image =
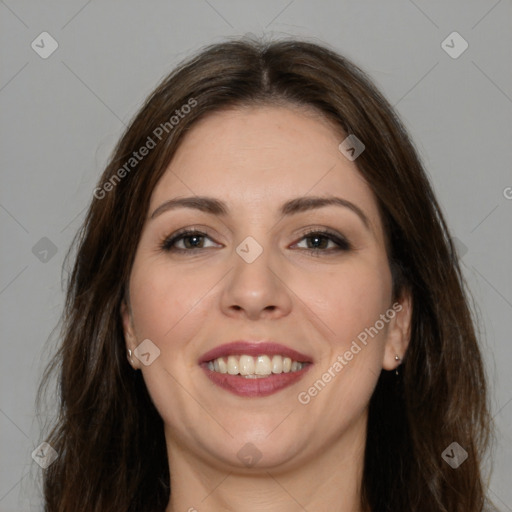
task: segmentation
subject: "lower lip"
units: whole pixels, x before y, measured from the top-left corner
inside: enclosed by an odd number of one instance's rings
[[[247,378],[237,375],[224,374],[209,370],[206,365],[201,365],[209,379],[218,386],[238,396],[251,397],[262,397],[271,395],[299,381],[305,374],[312,365],[307,363],[301,370],[293,372],[277,374],[273,374],[267,377]]]

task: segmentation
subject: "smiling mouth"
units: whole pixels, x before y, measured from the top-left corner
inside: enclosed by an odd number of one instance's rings
[[[221,388],[237,396],[251,398],[259,398],[268,396],[278,392],[296,383],[303,378],[307,371],[314,365],[310,362],[297,361],[283,355],[261,355],[254,357],[243,354],[225,356],[204,362],[200,365],[210,381]]]
[[[303,378],[313,365],[313,360],[311,356],[304,354],[279,343],[271,341],[250,341],[238,340],[218,346],[199,357],[198,363],[209,380],[218,387],[237,396],[255,398],[264,397],[278,392],[296,383]]]
[[[205,364],[210,371],[221,374],[226,374],[248,378],[263,378],[275,375],[298,372],[310,363],[293,360],[289,357],[281,355],[260,355],[256,357],[243,354],[241,355],[230,355],[226,357],[220,357],[209,361]]]

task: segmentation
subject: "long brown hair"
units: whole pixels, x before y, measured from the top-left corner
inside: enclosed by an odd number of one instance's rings
[[[362,509],[376,511],[481,512],[486,497],[481,467],[492,434],[486,380],[464,281],[444,217],[436,200],[414,146],[393,109],[360,68],[325,46],[293,40],[268,43],[244,38],[210,46],[174,70],[149,97],[122,136],[96,188],[85,221],[75,240],[76,254],[68,282],[60,348],[45,372],[39,395],[52,374],[58,370],[59,414],[46,440],[60,455],[44,472],[44,498],[47,512],[164,511],[171,493],[163,424],[146,390],[141,372],[134,372],[127,362],[120,310],[151,195],[186,132],[204,115],[230,107],[283,103],[316,109],[348,134],[355,134],[366,146],[355,163],[376,196],[389,242],[388,253],[396,298],[407,289],[413,301],[411,340],[398,376],[383,369],[370,403],[361,500]],[[468,453],[468,458],[454,470],[441,455],[455,441]],[[143,145],[150,149],[144,158],[131,160]]]

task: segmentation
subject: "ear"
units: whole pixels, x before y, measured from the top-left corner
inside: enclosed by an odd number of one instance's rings
[[[137,346],[137,340],[133,323],[133,319],[130,308],[124,299],[122,300],[120,311],[122,321],[124,336],[127,352],[127,357],[130,364],[134,369],[139,369],[140,365],[137,357],[133,355],[134,351]],[[131,351],[131,357],[129,351]]]
[[[404,357],[408,347],[410,339],[412,312],[413,306],[410,291],[404,291],[400,299],[394,302],[389,311],[394,311],[395,315],[390,319],[384,353],[383,366],[384,370],[395,370],[400,364]],[[397,356],[401,359],[397,361],[395,356]],[[391,316],[391,312],[388,316]]]

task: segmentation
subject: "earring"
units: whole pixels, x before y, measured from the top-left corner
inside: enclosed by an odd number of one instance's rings
[[[127,357],[131,365],[133,366],[132,352],[131,349],[127,349],[127,355],[128,353]]]
[[[403,360],[397,355],[395,355],[395,361],[400,362]],[[395,370],[395,373],[398,377],[398,366],[400,365],[398,365]]]

